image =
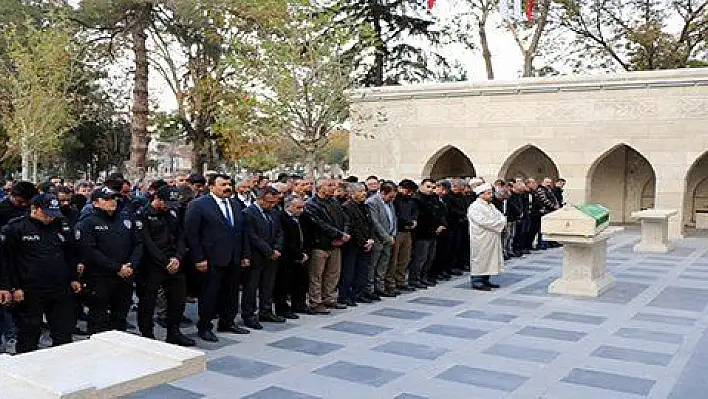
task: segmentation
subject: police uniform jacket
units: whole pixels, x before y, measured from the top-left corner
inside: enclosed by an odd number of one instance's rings
[[[143,254],[142,265],[151,268],[155,268],[164,270],[169,263],[171,258],[176,258],[181,261],[185,254],[185,247],[181,228],[176,210],[170,210],[160,211],[149,205],[143,209],[138,211],[136,215],[136,222],[142,222],[143,234]]]
[[[134,269],[139,265],[143,254],[142,235],[142,222],[124,218],[118,213],[110,215],[99,209],[94,209],[91,215],[79,221],[75,230],[76,238],[81,260],[86,268],[84,273],[88,276],[116,276],[123,264],[130,263]]]
[[[2,242],[3,265],[3,277],[5,288],[20,289],[36,292],[55,292],[69,289],[71,281],[76,280],[76,265],[73,247],[73,235],[66,220],[58,219],[48,225],[28,216],[12,219],[0,232],[0,238]]]

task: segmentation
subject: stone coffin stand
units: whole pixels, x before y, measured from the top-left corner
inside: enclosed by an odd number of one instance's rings
[[[670,217],[675,215],[679,212],[675,210],[649,209],[631,213],[631,217],[640,219],[641,225],[641,240],[633,248],[635,252],[658,253],[666,253],[672,250],[673,246],[668,237],[668,221]]]
[[[614,234],[622,230],[622,227],[609,227],[594,236],[589,237],[570,235],[544,234],[544,240],[562,242],[564,251],[562,276],[551,283],[548,288],[548,293],[566,295],[596,297],[613,288],[615,283],[614,279],[606,270],[606,257],[607,239]]]
[[[76,399],[115,398],[160,385],[178,380],[187,376],[199,373],[206,369],[206,360],[203,352],[185,348],[116,331],[111,331],[94,335],[90,339],[65,345],[14,356],[5,355],[0,357],[0,396],[4,399],[33,399],[66,398]]]

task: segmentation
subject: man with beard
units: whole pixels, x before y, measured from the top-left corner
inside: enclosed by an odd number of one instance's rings
[[[394,200],[394,206],[396,213],[398,231],[396,237],[396,241],[393,246],[389,269],[386,278],[386,283],[387,287],[396,289],[402,291],[413,291],[416,289],[406,284],[406,270],[410,262],[413,242],[412,233],[417,225],[418,210],[413,199],[413,195],[419,187],[412,180],[404,179],[398,184],[398,194]]]
[[[204,176],[194,173],[196,174],[190,174],[187,179],[187,184],[194,194],[194,198],[197,198],[207,193],[207,182]]]
[[[186,284],[181,262],[184,257],[185,250],[181,227],[179,223],[175,209],[178,204],[180,192],[178,188],[163,186],[152,196],[152,200],[146,208],[138,213],[138,221],[143,223],[144,237],[144,255],[139,269],[138,284],[139,289],[138,326],[143,337],[154,339],[153,320],[159,287],[163,288],[166,300],[166,323],[167,333],[166,342],[182,346],[194,346],[196,342],[180,333],[179,326],[185,306]]]
[[[75,237],[82,261],[85,265],[84,273],[89,297],[89,310],[88,327],[91,334],[111,330],[126,331],[127,317],[131,305],[133,290],[133,274],[141,260],[143,252],[141,223],[134,223],[132,219],[124,219],[118,212],[118,193],[105,187],[93,191],[91,198],[93,206],[90,214],[78,222],[75,231]]]

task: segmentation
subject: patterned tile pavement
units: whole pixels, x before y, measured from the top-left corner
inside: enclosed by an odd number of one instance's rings
[[[607,260],[609,271],[617,278],[616,288],[600,298],[575,298],[549,295],[545,287],[560,274],[561,249],[545,251],[512,261],[506,273],[497,278],[503,288],[489,294],[471,290],[466,276],[429,289],[323,316],[310,316],[282,325],[267,325],[265,330],[245,336],[221,336],[219,344],[206,345],[199,341],[209,360],[207,372],[133,395],[133,398],[400,398],[574,398],[693,398],[708,397],[708,238],[688,238],[680,241],[675,251],[665,255],[633,254],[631,248],[638,238],[636,231],[630,230],[611,239]]]

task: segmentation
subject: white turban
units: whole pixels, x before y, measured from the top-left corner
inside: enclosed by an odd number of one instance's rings
[[[469,180],[468,185],[472,188],[484,183],[484,180],[480,178],[476,178],[476,177]]]
[[[475,194],[479,195],[486,191],[491,190],[493,190],[493,187],[491,183],[484,183],[474,188],[473,190]]]

